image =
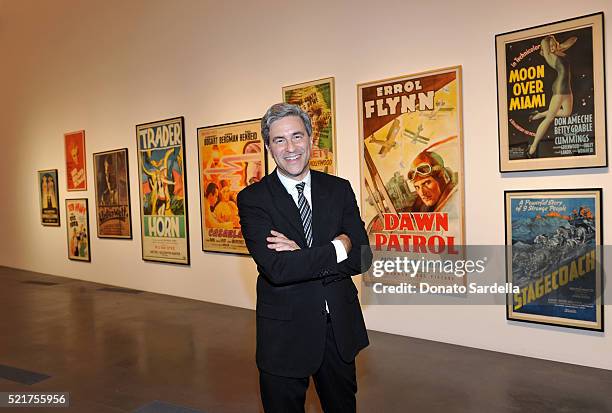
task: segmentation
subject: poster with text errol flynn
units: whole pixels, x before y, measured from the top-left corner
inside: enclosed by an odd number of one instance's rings
[[[377,251],[389,251],[433,254],[431,258],[440,254],[453,254],[464,243],[464,224],[463,191],[464,184],[461,115],[461,67],[457,66],[438,70],[367,83],[358,85],[359,118],[361,155],[361,211],[373,249]],[[453,284],[458,280],[452,275],[435,276],[437,284]]]
[[[185,172],[184,139],[184,117],[136,125],[139,186],[141,214],[142,253],[145,260],[189,265],[189,251],[187,193]]]
[[[595,167],[607,166],[605,94],[604,85],[603,12],[591,15],[502,34],[496,36],[500,172]]]

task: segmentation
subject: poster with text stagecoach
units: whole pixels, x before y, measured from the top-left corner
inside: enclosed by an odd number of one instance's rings
[[[505,191],[506,238],[506,280],[517,290],[507,295],[507,319],[592,330],[603,331],[603,287],[602,220],[601,216],[602,190],[598,189],[522,191]]]
[[[461,67],[457,66],[411,75],[358,84],[359,124],[359,142],[361,154],[361,211],[375,256],[379,253],[412,254],[419,258],[437,259],[457,257],[464,243],[464,190],[461,86]],[[465,285],[465,277],[459,280],[454,274],[419,274],[406,282],[430,282],[440,285]]]
[[[199,169],[203,251],[249,254],[242,236],[237,207],[237,194],[247,186],[259,181],[265,175],[265,158],[260,119],[198,128]]]
[[[336,163],[336,140],[335,99],[335,85],[333,77],[282,87],[283,102],[299,105],[310,116],[312,123],[312,133],[313,145],[310,165],[311,169],[335,175],[337,170]],[[269,161],[274,162],[270,155]]]
[[[496,42],[498,104],[499,164],[501,172],[596,167],[607,167],[607,153],[604,64],[603,12],[590,15],[497,35]]]
[[[141,218],[142,254],[144,260],[188,265],[190,261],[189,250],[187,195],[185,168],[184,117],[136,125],[139,186]]]

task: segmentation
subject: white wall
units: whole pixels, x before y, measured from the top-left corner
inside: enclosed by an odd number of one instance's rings
[[[498,172],[494,34],[603,10],[610,17],[612,5],[608,0],[587,0],[579,2],[539,1],[494,2],[485,0],[449,1],[312,1],[290,4],[268,0],[184,1],[152,1],[0,0],[1,93],[0,112],[2,153],[0,191],[2,196],[0,264],[20,268],[254,309],[256,272],[250,258],[201,252],[196,137],[196,127],[259,117],[271,103],[279,101],[281,86],[328,76],[336,76],[339,175],[350,179],[357,192],[359,188],[356,83],[459,64],[463,66],[467,243],[503,245],[503,190],[508,189],[596,186],[604,187],[604,204],[609,210],[612,186],[608,169],[501,176]],[[370,329],[529,356],[612,369],[612,340],[611,335],[506,322],[503,307],[366,306],[365,315]],[[176,116],[185,115],[192,263],[190,267],[142,262],[140,248],[135,147],[135,124]],[[92,264],[69,261],[66,256],[65,228],[42,227],[39,222],[36,170],[59,168],[61,206],[66,197],[89,197],[92,234],[95,230],[92,152],[129,147],[134,241],[92,239]],[[66,194],[63,146],[63,132],[86,129],[89,191]],[[604,241],[612,237],[612,226],[605,227]],[[612,30],[606,30],[606,43],[610,46]],[[607,53],[608,80],[612,53]],[[605,317],[612,320],[609,306]]]

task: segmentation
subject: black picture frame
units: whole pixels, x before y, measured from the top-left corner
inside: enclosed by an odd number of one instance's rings
[[[506,303],[506,319],[510,320],[604,332],[603,225],[602,188],[583,188],[579,189],[510,190],[504,191],[506,262],[506,281],[517,287],[519,292],[508,293]]]

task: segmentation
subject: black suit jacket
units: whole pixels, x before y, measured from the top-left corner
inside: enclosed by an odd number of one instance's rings
[[[358,352],[369,343],[360,306],[351,276],[364,272],[371,266],[372,255],[367,236],[351,186],[347,180],[311,170],[311,186],[313,245],[308,249],[297,205],[280,181],[275,171],[257,183],[243,189],[238,196],[238,206],[243,235],[248,249],[255,261],[259,272],[257,283],[257,364],[260,369],[272,374],[288,377],[306,377],[312,375],[322,363],[326,333],[326,321],[325,300],[328,304],[339,354],[347,362],[352,361]],[[277,252],[268,248],[266,239],[273,228],[297,243],[301,250]],[[351,238],[352,248],[346,260],[338,264],[332,240],[342,232]]]

